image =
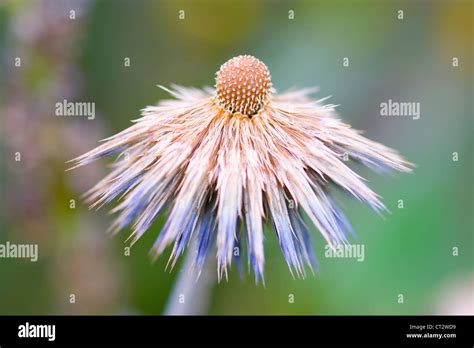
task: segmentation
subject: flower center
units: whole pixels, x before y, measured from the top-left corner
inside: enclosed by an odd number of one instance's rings
[[[222,65],[216,75],[216,91],[219,104],[226,110],[232,113],[240,113],[244,115],[251,116],[257,113],[265,105],[271,86],[271,79],[269,71],[265,64],[253,56],[247,55],[242,55],[231,59]]]

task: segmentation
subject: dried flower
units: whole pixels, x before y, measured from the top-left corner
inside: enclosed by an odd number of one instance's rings
[[[249,266],[253,267],[256,279],[263,279],[264,257],[264,223],[271,220],[285,259],[291,271],[300,276],[305,276],[304,263],[312,268],[315,264],[309,233],[303,218],[304,213],[332,247],[347,242],[346,233],[351,227],[329,194],[330,186],[337,185],[378,212],[385,209],[379,198],[344,161],[344,155],[376,170],[393,169],[404,172],[410,171],[409,165],[397,152],[378,143],[367,139],[337,118],[333,105],[324,105],[323,100],[311,101],[308,96],[312,89],[276,94],[271,85],[270,74],[265,64],[250,55],[235,57],[222,65],[216,76],[216,90],[201,90],[175,86],[173,90],[166,90],[177,99],[161,101],[158,105],[146,107],[134,125],[105,140],[104,144],[73,160],[76,168],[109,155],[120,153],[112,171],[86,194],[91,207],[97,208],[118,198],[119,203],[112,211],[119,214],[112,228],[117,232],[133,222],[132,242],[138,240],[162,211],[169,210],[167,220],[152,249],[157,256],[168,246],[174,243],[170,261],[173,266],[192,239],[196,241],[195,265],[200,271],[206,257],[216,248],[219,280],[232,262],[234,248],[246,241]]]

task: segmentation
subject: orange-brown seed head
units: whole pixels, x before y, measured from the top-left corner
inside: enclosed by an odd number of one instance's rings
[[[244,115],[251,116],[257,113],[266,103],[271,86],[271,79],[269,71],[265,64],[253,56],[247,55],[242,55],[231,59],[222,65],[216,75],[216,88],[217,98],[220,106],[231,113],[240,113]]]

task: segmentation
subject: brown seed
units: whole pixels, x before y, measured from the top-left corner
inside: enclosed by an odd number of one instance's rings
[[[217,99],[221,107],[232,113],[240,113],[244,115],[251,116],[257,113],[266,103],[271,85],[271,79],[269,71],[265,64],[253,56],[247,55],[242,55],[231,59],[222,65],[216,76],[216,87]],[[234,93],[237,87],[237,94]]]

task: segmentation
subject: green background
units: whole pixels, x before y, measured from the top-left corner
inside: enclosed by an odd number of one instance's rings
[[[127,1],[67,1],[60,6],[56,1],[10,1],[0,7],[1,108],[2,190],[0,242],[39,243],[40,260],[35,263],[19,259],[0,259],[0,314],[161,314],[180,266],[170,273],[164,270],[169,252],[152,265],[147,254],[162,225],[163,216],[132,249],[130,257],[123,254],[128,230],[112,238],[104,232],[112,220],[106,209],[91,212],[80,202],[80,195],[107,172],[106,161],[68,173],[64,162],[95,146],[99,140],[128,127],[141,108],[169,96],[155,85],[213,86],[215,72],[227,59],[240,54],[252,54],[266,63],[271,72],[274,86],[279,92],[292,87],[320,86],[315,98],[330,95],[342,118],[356,128],[365,130],[366,136],[396,149],[417,166],[413,175],[378,176],[361,167],[360,171],[391,211],[384,219],[345,195],[336,195],[358,236],[353,242],[365,244],[365,260],[324,258],[324,241],[315,229],[311,236],[320,265],[318,275],[293,280],[284,261],[275,236],[267,231],[265,242],[266,263],[265,268],[266,287],[254,284],[253,277],[245,274],[241,280],[233,267],[229,280],[213,286],[209,314],[428,314],[460,311],[453,303],[453,296],[472,310],[474,285],[473,236],[473,140],[472,2],[336,1]],[[96,120],[55,118],[54,104],[65,99],[96,102]],[[380,117],[380,103],[390,100],[420,102],[422,118]],[[38,38],[31,17],[41,11],[40,23],[53,26]],[[13,58],[22,57],[22,68],[13,68]],[[70,9],[79,9],[76,20],[68,19]],[[22,152],[22,162],[14,162],[14,152]],[[459,57],[459,67],[452,66],[452,57]],[[178,20],[179,10],[185,10],[185,20]],[[124,57],[130,57],[131,67],[124,67]],[[76,294],[76,304],[69,303],[70,294]],[[348,57],[351,65],[343,67],[343,57]],[[70,209],[70,199],[76,199],[76,209]],[[397,19],[398,10],[404,10],[404,19]],[[398,303],[398,294],[404,295],[404,303]],[[288,18],[290,9],[294,11],[294,20]],[[453,161],[453,152],[458,153],[458,161]],[[405,207],[398,209],[400,198]]]

